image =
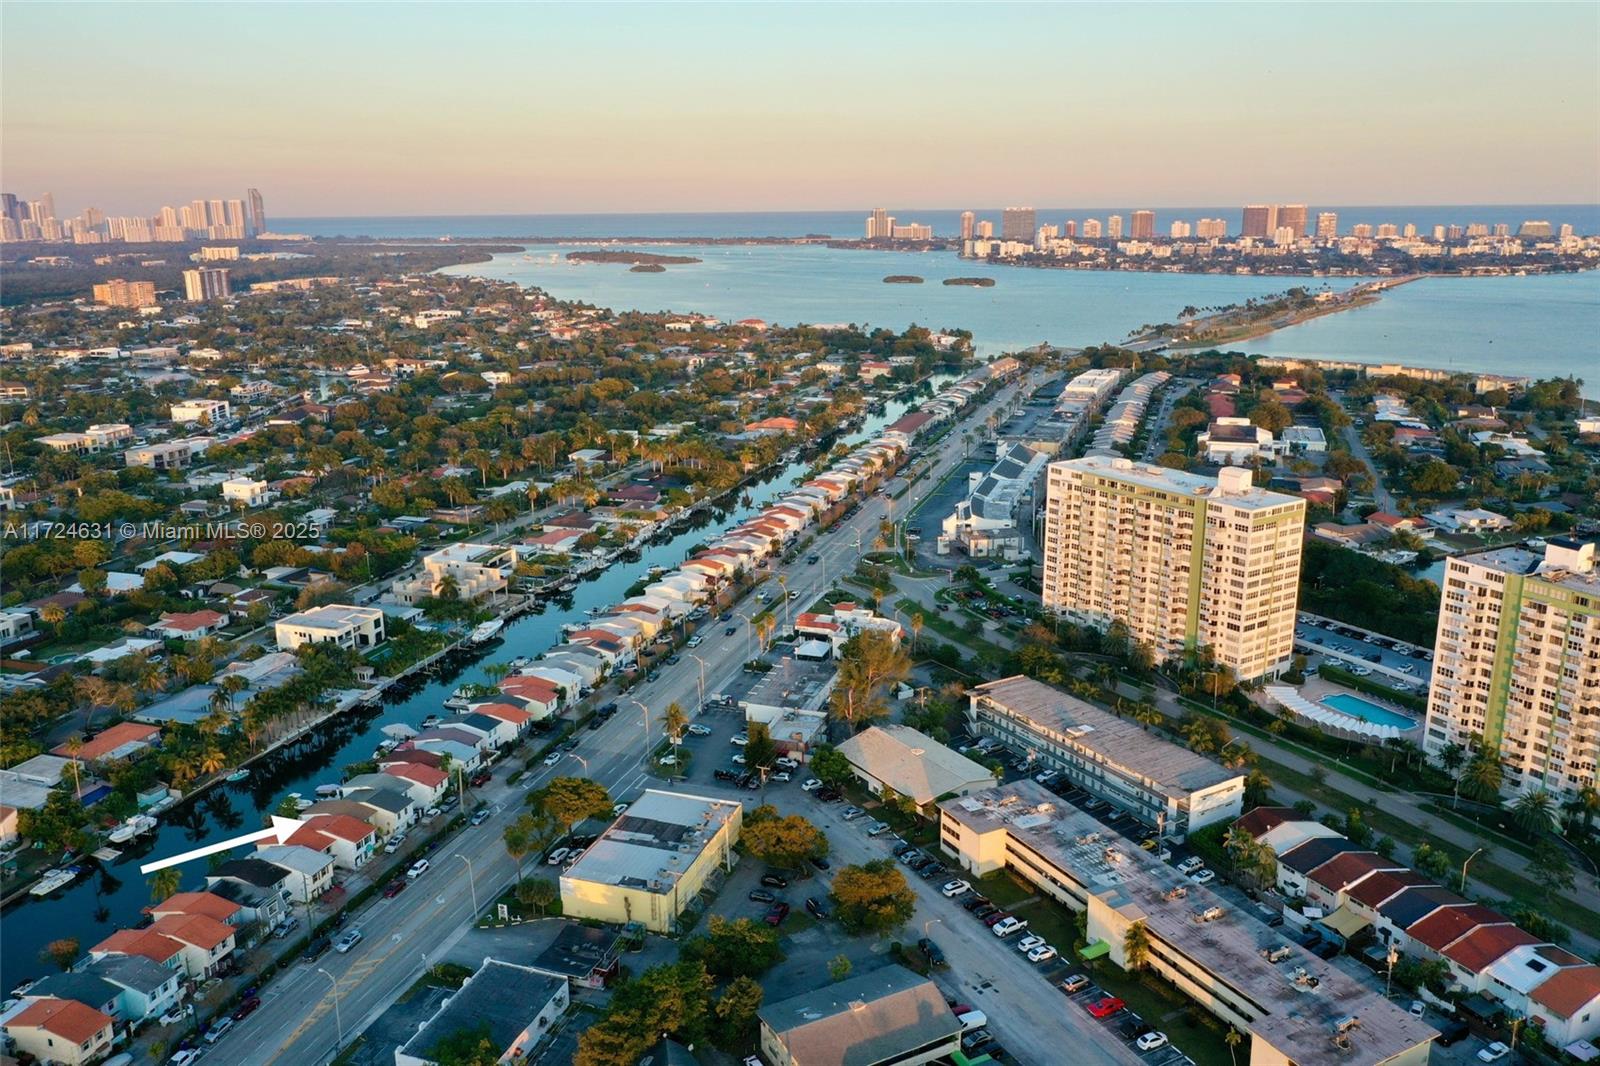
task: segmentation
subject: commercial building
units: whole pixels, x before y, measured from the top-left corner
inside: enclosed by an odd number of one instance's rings
[[[420,571],[412,577],[394,583],[390,595],[399,602],[410,604],[439,596],[453,586],[455,597],[467,601],[505,592],[517,564],[517,552],[514,547],[471,543],[458,543],[446,546],[423,557]]]
[[[565,916],[620,924],[635,922],[656,933],[672,933],[679,917],[714,876],[731,867],[737,858],[734,849],[742,824],[742,807],[739,802],[650,789],[639,798],[601,834],[560,878],[560,892]]]
[[[1224,468],[1215,479],[1133,462],[1122,457],[1094,456],[1051,464],[1047,469],[1047,505],[1042,535],[1044,552],[1043,606],[1081,624],[1106,629],[1119,622],[1134,640],[1148,646],[1159,661],[1178,658],[1202,648],[1243,681],[1281,673],[1292,659],[1305,505],[1304,499],[1254,487],[1249,469]]]
[[[482,1032],[503,1063],[531,1059],[533,1050],[566,1011],[570,1003],[570,985],[565,978],[486,957],[481,967],[457,989],[404,1045],[394,1050],[394,1066],[438,1066],[441,1045],[464,1033]]]
[[[1259,1066],[1347,1066],[1352,1063],[1417,1066],[1427,1063],[1436,1030],[1332,965],[1291,942],[1253,915],[1240,913],[1231,901],[1187,880],[1178,871],[1027,779],[940,804],[940,844],[974,875],[1008,868],[1054,900],[1086,914],[1088,957],[1104,956],[1125,969],[1127,931],[1142,924],[1148,943],[1147,967],[1250,1040],[1248,1054],[1239,1058]]]
[[[374,647],[385,639],[385,614],[380,608],[349,605],[328,604],[316,607],[284,617],[275,623],[275,635],[278,649],[293,652],[303,644],[331,641],[345,648],[360,649]]]
[[[228,269],[203,267],[183,270],[186,300],[195,302],[226,298],[231,294]]]
[[[98,283],[93,286],[94,303],[112,307],[139,308],[155,306],[157,302],[154,283],[150,281],[131,281],[123,279],[112,279],[103,283]]]
[[[1018,519],[1019,505],[1025,500],[1031,503],[1047,456],[1022,444],[1012,443],[1000,447],[995,465],[987,473],[974,473],[969,476],[969,493],[943,521],[937,547],[941,555],[955,548],[974,558],[998,556],[1008,559],[1020,558],[1025,554]],[[1025,512],[1031,520],[1032,506]]]
[[[915,1066],[951,1057],[960,1051],[961,1027],[935,984],[900,965],[890,964],[811,991],[763,1006],[759,1011],[761,1060],[776,1066]]]
[[[1071,784],[1117,806],[1168,837],[1180,840],[1198,828],[1239,817],[1243,802],[1244,775],[1162,739],[1139,726],[1041,682],[1020,675],[979,685],[969,692],[968,724],[976,732],[1032,756],[1036,765],[1061,771]]]
[[[1423,747],[1434,755],[1451,743],[1466,746],[1473,736],[1502,759],[1505,792],[1514,793],[1544,788],[1561,803],[1600,783],[1600,577],[1595,543],[1552,537],[1542,555],[1521,547],[1502,548],[1448,559],[1443,583]]]
[[[950,795],[962,795],[994,786],[994,775],[989,769],[916,730],[898,723],[870,727],[840,743],[837,750],[848,760],[855,775],[874,795],[883,795],[885,788],[923,807]]]

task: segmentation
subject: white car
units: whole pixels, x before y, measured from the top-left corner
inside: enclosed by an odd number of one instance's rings
[[[1478,1061],[1489,1063],[1497,1061],[1509,1054],[1510,1048],[1502,1042],[1496,1041],[1489,1044],[1477,1052]]]
[[[543,763],[544,766],[553,766],[560,762],[563,756],[561,752],[557,751],[551,753],[544,758]]]
[[[1197,856],[1190,856],[1179,863],[1177,868],[1181,873],[1188,874],[1202,867],[1204,864],[1203,860]]]
[[[780,783],[786,783],[792,780],[790,772],[786,770],[781,770],[773,775],[772,781]]]
[[[1054,947],[1047,943],[1030,950],[1027,954],[1028,960],[1035,963],[1041,963],[1049,961],[1055,958],[1057,953]]]
[[[690,735],[699,736],[706,736],[711,735],[712,731],[709,727],[695,723],[687,726],[687,731]]]
[[[1028,924],[1025,920],[1020,920],[1013,917],[1007,917],[992,927],[991,930],[994,935],[1002,939],[1019,932],[1026,928]]]
[[[738,747],[745,747],[748,743],[748,737],[743,734],[736,734],[729,739],[730,745]]]
[[[202,1053],[200,1049],[183,1049],[177,1052],[168,1062],[168,1066],[189,1066],[194,1063],[200,1058]]]
[[[1168,1039],[1164,1033],[1153,1031],[1142,1034],[1136,1039],[1136,1047],[1141,1051],[1152,1051],[1165,1047],[1168,1043]]]
[[[560,865],[570,852],[571,849],[565,848],[558,848],[550,853],[546,860],[547,865],[554,866]]]
[[[658,765],[663,766],[675,766],[678,760],[675,754],[669,754],[663,756],[657,760]]]
[[[406,840],[406,834],[402,832],[393,835],[385,845],[384,850],[387,854],[392,854],[398,851],[404,844]]]
[[[775,765],[781,768],[793,771],[798,768],[798,762],[790,758],[779,756],[775,761]]]
[[[1019,952],[1025,954],[1031,951],[1035,948],[1045,945],[1047,942],[1045,938],[1036,934],[1030,934],[1021,938],[1016,946]]]
[[[210,1027],[206,1033],[204,1038],[207,1044],[214,1043],[227,1033],[234,1025],[233,1019],[229,1016],[224,1016]]]
[[[618,803],[613,806],[612,811],[613,816],[618,816],[629,808],[629,803]]]
[[[1208,884],[1215,879],[1215,873],[1207,868],[1202,868],[1189,875],[1191,880],[1200,885],[1204,885]]]
[[[175,1024],[193,1014],[194,1009],[191,1003],[170,1011],[160,1016],[158,1024],[165,1025]]]
[[[736,765],[746,765],[746,759],[744,755],[740,754],[734,754],[731,758],[731,762]]]
[[[802,791],[811,792],[821,788],[823,784],[818,778],[810,778],[801,784]]]
[[[690,637],[686,644],[687,647],[698,647],[703,641],[703,637],[697,635]]]
[[[334,945],[335,951],[339,953],[347,953],[361,941],[363,937],[359,929],[352,929],[344,934]]]
[[[950,898],[963,894],[971,889],[970,884],[963,880],[957,879],[946,883],[942,887],[941,892],[945,897]]]
[[[407,870],[407,879],[414,880],[419,878],[429,870],[430,866],[430,862],[425,859],[420,859]]]

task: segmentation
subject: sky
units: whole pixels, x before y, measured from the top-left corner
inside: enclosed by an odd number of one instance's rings
[[[1179,206],[1271,201],[1358,204],[1595,203],[1600,194],[1600,4],[657,5],[0,3],[0,185],[28,199],[52,191],[62,217],[92,205],[113,214],[151,214],[161,206],[261,189],[274,216],[857,209],[877,202],[929,208],[1002,203],[1144,203]]]

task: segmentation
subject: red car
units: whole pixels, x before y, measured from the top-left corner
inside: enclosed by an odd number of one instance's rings
[[[766,924],[776,927],[785,919],[790,911],[790,907],[787,903],[780,901],[772,906],[764,917]]]
[[[475,787],[480,787],[489,783],[492,779],[492,771],[484,771],[471,778],[471,785]]]
[[[234,1022],[242,1021],[261,1006],[261,1000],[255,996],[250,996],[243,1000],[231,1017]]]
[[[1092,1016],[1098,1018],[1106,1018],[1125,1008],[1125,1002],[1118,997],[1108,996],[1089,1005],[1087,1009]]]
[[[1011,916],[1010,912],[1000,910],[982,919],[984,925],[988,927],[992,927],[1001,921]]]
[[[407,881],[404,877],[392,880],[385,888],[382,894],[384,898],[391,899],[400,894],[407,886]]]

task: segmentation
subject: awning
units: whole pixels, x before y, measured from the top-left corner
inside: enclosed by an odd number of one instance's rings
[[[1104,939],[1098,939],[1079,950],[1078,953],[1083,960],[1091,960],[1109,954],[1110,946]]]
[[[1355,933],[1370,924],[1369,920],[1353,912],[1346,906],[1341,906],[1331,914],[1318,920],[1317,924],[1336,932],[1348,941]]]

